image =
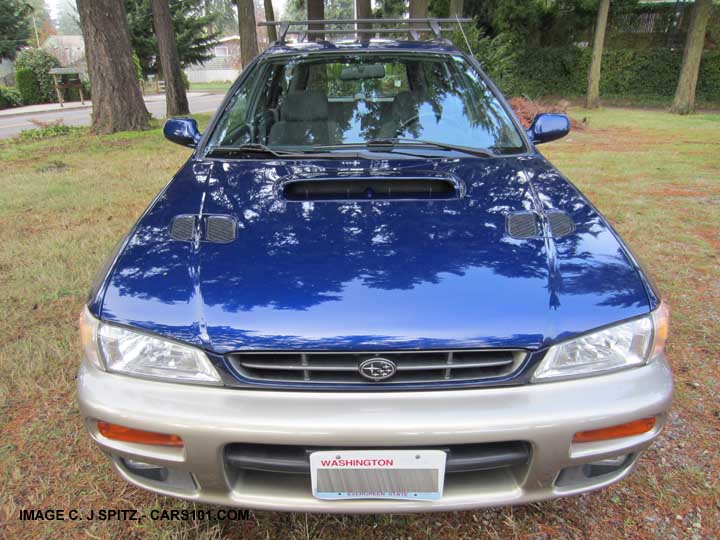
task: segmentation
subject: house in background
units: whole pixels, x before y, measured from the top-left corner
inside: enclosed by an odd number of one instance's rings
[[[241,70],[240,43],[239,35],[234,35],[219,39],[217,44],[213,49],[213,57],[203,64],[191,65],[184,69],[190,83],[202,83],[220,81],[234,81],[238,76]]]
[[[57,58],[63,67],[77,67],[82,66],[86,63],[85,56],[84,41],[82,35],[52,35],[46,39],[41,48],[45,50]]]

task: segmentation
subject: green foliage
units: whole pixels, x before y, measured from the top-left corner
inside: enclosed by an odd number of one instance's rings
[[[28,68],[23,68],[15,70],[16,87],[23,103],[27,105],[40,103],[42,102],[40,90],[36,79],[32,70]]]
[[[22,102],[21,96],[19,92],[16,88],[4,86],[0,86],[0,109],[5,109],[20,106]]]
[[[86,131],[88,128],[67,126],[62,124],[52,124],[45,127],[23,130],[16,138],[16,142],[21,142],[36,141]]]
[[[185,71],[181,71],[181,75],[183,83],[183,86],[187,92],[190,88],[190,82]]]
[[[170,0],[170,7],[177,43],[178,54],[181,66],[185,67],[192,64],[202,63],[212,58],[212,48],[217,44],[218,30],[207,30],[217,27],[214,14],[204,14],[202,0]],[[159,53],[156,39],[153,28],[151,0],[126,0],[127,13],[132,47],[137,55],[144,75],[159,73]]]
[[[51,54],[41,49],[25,49],[18,54],[15,62],[16,76],[16,81],[25,104],[42,103],[47,103],[56,101],[56,94],[52,77],[49,73],[49,70],[60,65],[59,61]],[[35,82],[30,83],[26,74],[18,75],[19,72],[23,72],[29,69]],[[20,87],[22,83],[23,88]]]
[[[512,39],[501,35],[491,39],[482,36],[478,42],[476,53],[488,73],[506,95],[527,95],[531,97],[552,96],[572,97],[585,95],[587,87],[587,74],[589,69],[591,49],[570,46],[560,47],[536,48],[518,52],[512,43]],[[673,97],[682,61],[682,51],[672,51],[666,48],[640,49],[617,49],[611,48],[604,51],[601,78],[601,97],[621,97],[640,102]],[[720,102],[720,51],[706,51],[703,56],[696,95],[700,101]]]
[[[136,73],[136,76],[139,81],[144,79],[142,66],[139,58],[136,52],[134,51],[133,50],[132,58]]]
[[[374,4],[380,6],[372,12],[375,18],[402,18],[408,11],[406,3],[404,0],[377,0]]]
[[[28,17],[32,11],[32,7],[27,2],[20,0],[2,0],[0,3],[0,59],[5,58],[13,59],[16,54],[17,48],[25,44],[30,37],[30,27]]]

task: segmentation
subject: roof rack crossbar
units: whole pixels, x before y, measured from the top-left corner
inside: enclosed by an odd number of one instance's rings
[[[449,31],[453,28],[443,27],[441,23],[451,23],[455,24],[471,22],[470,18],[440,19],[436,18],[418,19],[404,19],[394,18],[392,19],[332,19],[289,21],[267,21],[259,22],[257,26],[278,27],[278,43],[284,43],[287,34],[300,36],[300,41],[305,40],[308,35],[329,34],[374,34],[387,33],[409,33],[414,40],[419,40],[421,32],[431,31],[437,40],[442,40],[442,31]],[[383,28],[372,28],[373,25],[388,25],[386,24],[401,25],[406,25],[405,27]],[[340,29],[326,27],[335,25],[354,25],[354,28]],[[292,26],[301,26],[309,28],[301,30],[292,30]]]

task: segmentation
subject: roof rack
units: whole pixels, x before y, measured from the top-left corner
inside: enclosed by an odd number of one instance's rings
[[[448,23],[457,24],[471,22],[473,19],[465,18],[444,19],[434,18],[406,19],[397,18],[393,19],[372,19],[329,19],[294,21],[269,21],[259,22],[257,26],[278,27],[278,43],[285,43],[287,34],[298,36],[297,41],[302,42],[307,40],[308,36],[315,35],[340,34],[357,34],[358,38],[363,34],[368,35],[367,40],[374,35],[400,33],[408,33],[415,40],[420,40],[421,33],[432,32],[437,40],[443,40],[441,33],[445,31],[453,31],[453,27],[441,26]],[[351,24],[353,28],[328,28],[328,26],[342,26]],[[393,24],[393,28],[373,28],[373,26],[385,26]],[[295,30],[291,27],[306,27]]]

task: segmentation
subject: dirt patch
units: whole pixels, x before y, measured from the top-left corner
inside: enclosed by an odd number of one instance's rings
[[[695,234],[700,237],[704,240],[708,242],[713,249],[720,251],[720,238],[717,229],[710,227],[703,227],[695,230]]]
[[[543,113],[557,113],[566,114],[570,120],[572,130],[582,130],[586,129],[587,125],[584,121],[579,121],[567,114],[567,110],[571,104],[568,100],[563,100],[553,103],[541,103],[532,101],[522,97],[514,97],[509,100],[510,105],[518,117],[525,128],[529,128],[536,115]]]

